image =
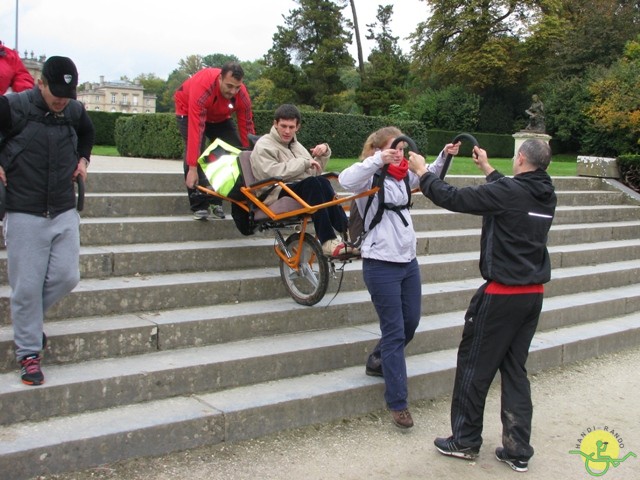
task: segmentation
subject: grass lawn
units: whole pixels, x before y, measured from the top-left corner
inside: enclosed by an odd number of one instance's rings
[[[548,169],[550,176],[576,176],[577,156],[558,155],[553,157],[552,161]],[[470,157],[454,157],[448,175],[483,175]],[[505,175],[512,175],[512,159],[498,158],[494,159],[490,158],[491,165]],[[355,159],[348,159],[332,158],[329,162],[327,170],[332,171],[341,171],[351,165]],[[430,157],[426,161],[432,161],[435,159]]]
[[[551,176],[576,176],[576,163],[577,157],[569,155],[555,155],[548,170]],[[479,170],[470,157],[455,157],[449,171],[449,175],[481,175]],[[512,159],[497,158],[489,160],[492,166],[507,176],[512,174]],[[349,166],[356,161],[356,159],[332,158],[329,162],[327,170],[332,171],[341,171]],[[115,146],[103,146],[99,145],[93,147],[92,154],[106,156],[120,156]],[[430,157],[426,161],[432,161],[435,159]]]

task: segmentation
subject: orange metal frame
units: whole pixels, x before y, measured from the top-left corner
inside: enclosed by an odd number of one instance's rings
[[[212,190],[202,186],[197,187],[200,191],[233,203],[248,212],[250,211],[249,201],[263,212],[273,221],[280,221],[300,216],[301,227],[298,245],[294,255],[290,258],[275,244],[274,249],[278,257],[291,269],[298,271],[300,263],[302,249],[307,226],[313,214],[319,210],[337,205],[342,205],[355,199],[375,194],[379,188],[375,187],[361,193],[343,197],[338,197],[331,201],[316,205],[310,205],[297,195],[283,180],[271,179],[248,187],[244,186],[239,189],[247,199],[238,201],[224,196]],[[271,185],[279,186],[292,198],[301,204],[302,208],[280,213],[275,213],[255,194],[260,190]],[[328,174],[333,178],[338,176],[335,174]],[[315,259],[311,257],[310,261],[312,264]]]

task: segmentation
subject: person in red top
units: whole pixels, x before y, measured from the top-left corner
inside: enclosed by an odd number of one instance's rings
[[[23,91],[32,89],[34,86],[34,82],[33,78],[22,62],[18,53],[12,49],[8,48],[0,42],[0,95],[7,93],[13,92],[17,93]]]
[[[220,218],[225,218],[220,199],[200,194],[196,188],[198,184],[205,185],[209,183],[201,168],[197,165],[197,160],[206,146],[207,138],[210,142],[218,138],[238,148],[249,147],[248,135],[255,133],[250,96],[243,82],[244,72],[241,66],[235,62],[228,62],[221,68],[205,68],[196,73],[184,82],[174,95],[176,115],[179,130],[185,142],[184,166],[185,180],[191,208],[196,220],[206,220],[210,213]],[[231,117],[235,113],[237,123],[237,130]]]

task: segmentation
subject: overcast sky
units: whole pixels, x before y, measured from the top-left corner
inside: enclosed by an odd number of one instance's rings
[[[81,82],[97,82],[102,74],[106,80],[118,80],[124,75],[133,78],[142,73],[153,73],[164,80],[177,67],[180,60],[192,54],[206,55],[217,53],[236,55],[242,62],[260,59],[272,45],[272,38],[278,26],[284,26],[283,16],[298,5],[292,0],[189,0],[173,1],[151,0],[0,0],[0,40],[13,49],[16,45],[16,4],[18,4],[18,33],[17,46],[22,56],[26,52],[48,56],[59,55],[71,57],[78,67]],[[405,38],[414,31],[418,22],[426,20],[428,9],[423,0],[356,0],[361,37],[366,56],[374,43],[366,40],[366,25],[374,22],[378,5],[394,4],[394,14],[391,27],[404,53],[409,53],[409,43]],[[348,6],[342,13],[351,19],[351,10]],[[355,39],[350,51],[356,59]]]

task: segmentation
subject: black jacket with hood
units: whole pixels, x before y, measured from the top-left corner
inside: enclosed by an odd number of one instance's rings
[[[486,280],[492,280],[505,285],[524,285],[543,284],[550,280],[551,272],[550,259],[546,245],[549,231],[554,216],[557,200],[553,184],[546,171],[540,169],[507,177],[496,171],[487,176],[487,183],[482,185],[457,188],[441,180],[435,175],[427,173],[420,179],[420,186],[423,193],[437,205],[451,211],[484,216],[481,239],[480,270],[482,277]]]
[[[52,217],[76,207],[76,199],[72,178],[81,157],[89,160],[95,137],[94,127],[82,104],[76,100],[71,100],[62,113],[56,114],[50,111],[37,86],[31,90],[0,97],[0,132],[5,138],[0,153],[0,164],[3,168],[7,177],[6,210]]]

